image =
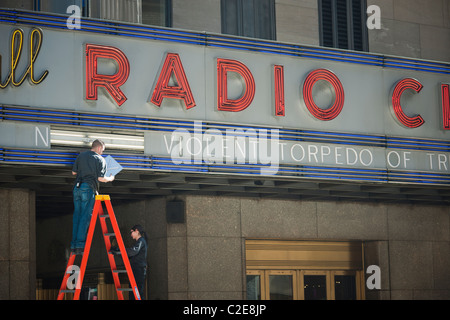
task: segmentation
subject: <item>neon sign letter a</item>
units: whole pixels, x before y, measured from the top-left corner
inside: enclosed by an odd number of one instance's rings
[[[174,98],[183,100],[186,108],[187,109],[197,106],[194,99],[184,70],[179,55],[175,53],[168,53],[167,55],[161,71],[150,101],[160,108],[163,98]],[[172,86],[168,84],[173,73],[176,84]]]

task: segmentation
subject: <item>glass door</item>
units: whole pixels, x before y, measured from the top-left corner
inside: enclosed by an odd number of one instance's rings
[[[300,273],[304,274],[303,275],[303,296],[304,300],[327,300],[329,296],[328,292],[330,287],[328,283],[329,279],[328,272],[326,271],[304,271]]]
[[[248,270],[246,279],[247,285],[247,300],[358,300],[363,299],[361,286],[364,282],[362,271],[330,270]]]
[[[356,272],[344,271],[335,271],[332,273],[334,288],[334,300],[356,300],[360,295],[358,283],[360,283]]]
[[[247,239],[245,243],[245,253],[247,276],[247,299],[277,300],[364,300],[364,288],[365,284],[363,266],[363,243],[356,241],[320,241],[286,240],[269,240]]]
[[[262,300],[262,298],[261,294],[265,292],[265,289],[262,288],[264,273],[264,271],[256,270],[249,270],[251,271],[247,271],[246,281],[247,295],[247,300]]]
[[[298,291],[294,288],[296,281],[296,272],[292,270],[284,271],[277,271],[271,270],[267,272],[268,281],[269,285],[268,285],[266,298],[270,300],[296,300],[295,292]]]

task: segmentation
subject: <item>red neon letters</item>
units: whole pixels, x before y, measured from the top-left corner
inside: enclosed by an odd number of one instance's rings
[[[120,88],[127,80],[130,72],[130,67],[128,59],[122,51],[114,47],[90,44],[86,44],[86,100],[97,100],[98,87],[104,87],[120,107],[125,102],[127,98]],[[234,60],[217,58],[217,107],[218,111],[239,112],[249,107],[255,97],[255,80],[249,68],[241,62]],[[304,80],[302,93],[305,105],[311,114],[316,118],[322,121],[329,121],[335,119],[342,111],[345,99],[344,89],[338,77],[331,71],[324,69],[317,69],[310,72]],[[150,101],[159,107],[165,97],[183,100],[186,109],[192,109],[196,104],[179,55],[175,53],[168,53],[164,62]],[[418,93],[424,87],[419,81],[411,78],[406,78],[397,82],[392,92],[391,101],[394,118],[402,125],[408,128],[416,128],[422,126],[425,122],[421,115],[409,116],[404,112],[400,102],[404,90],[411,89]],[[285,116],[284,69],[283,65],[273,65],[274,93],[274,104],[275,116]],[[332,105],[325,109],[320,108],[314,101],[312,92],[314,85],[319,81],[327,81],[333,89],[334,95]],[[441,99],[444,130],[450,130],[450,84],[441,84]],[[228,80],[229,72],[237,73],[243,80],[244,88],[242,95],[236,99],[228,99]],[[117,71],[114,75],[99,74],[97,69],[99,58],[113,60],[117,66]],[[36,55],[32,53],[31,64],[37,55],[38,49],[36,49]],[[171,76],[176,84],[170,86]],[[43,80],[45,74],[36,83]]]
[[[284,68],[283,66],[275,65],[274,68],[274,77],[275,99],[275,115],[278,116],[285,116],[285,110],[284,89]]]
[[[86,44],[86,99],[91,100],[97,100],[97,95],[98,87],[104,87],[110,94],[120,107],[127,99],[124,93],[120,90],[120,86],[126,82],[128,78],[130,70],[129,61],[123,52],[114,47],[104,46],[100,45]],[[114,60],[117,64],[117,72],[112,75],[99,74],[97,70],[98,62],[99,58]]]
[[[335,74],[328,70],[322,69],[318,69],[309,73],[304,82],[303,89],[303,96],[305,104],[308,109],[313,116],[319,120],[328,121],[336,118],[342,110],[344,103],[344,90],[342,85],[338,78]],[[320,80],[324,80],[330,83],[334,89],[335,95],[334,102],[330,108],[324,109],[319,108],[315,103],[312,96],[312,89],[315,83]]]
[[[444,130],[450,130],[450,85],[448,84],[441,84],[441,92],[442,106],[443,122],[443,126]]]
[[[226,59],[217,59],[217,83],[218,105],[218,110],[223,111],[239,112],[247,108],[251,103],[255,94],[255,82],[251,72],[244,64],[238,61]],[[227,80],[227,76],[228,72],[235,72],[244,78],[245,86],[245,90],[242,96],[236,100],[228,99]]]
[[[161,105],[163,98],[174,98],[183,100],[187,110],[196,106],[184,69],[178,54],[172,53],[168,53],[164,63],[158,80],[152,95],[151,102],[159,107]],[[171,86],[168,83],[173,72],[177,85]]]
[[[424,119],[419,115],[412,117],[407,116],[403,111],[400,101],[401,97],[403,93],[406,89],[413,89],[416,93],[420,92],[423,87],[421,83],[414,79],[410,78],[406,78],[399,81],[395,86],[392,95],[392,106],[394,114],[399,123],[409,128],[416,128],[424,124]]]

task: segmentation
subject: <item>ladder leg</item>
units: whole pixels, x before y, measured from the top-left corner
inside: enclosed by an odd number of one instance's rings
[[[79,300],[81,291],[81,287],[82,285],[88,259],[91,245],[94,232],[97,218],[99,214],[102,209],[102,205],[100,200],[96,200],[94,206],[90,223],[88,231],[82,259],[80,268],[80,272],[78,277],[74,296],[74,300]]]
[[[68,272],[70,267],[73,265],[76,255],[73,253],[71,253],[70,257],[69,257],[65,272],[59,292],[57,298],[57,300],[63,300],[64,296],[64,294],[63,290],[66,290],[67,286],[67,282],[70,275]]]
[[[119,275],[116,271],[117,271],[117,269],[115,261],[114,254],[111,253],[111,242],[108,231],[107,225],[105,219],[107,218],[103,218],[101,214],[100,217],[100,223],[102,228],[102,232],[104,240],[108,258],[110,265],[113,278],[116,290],[117,295],[119,300],[124,300],[124,297],[122,291],[117,289],[120,289],[121,287]],[[107,215],[108,218],[110,218],[110,215]]]
[[[136,284],[135,279],[128,257],[120,231],[118,225],[117,221],[115,217],[113,209],[111,204],[110,199],[105,199],[105,205],[109,214],[110,219],[119,247],[122,257],[128,276],[131,288],[136,300],[141,300],[139,291]]]

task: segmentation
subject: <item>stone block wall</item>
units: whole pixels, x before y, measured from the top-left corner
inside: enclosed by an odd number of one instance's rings
[[[367,0],[367,5],[375,4],[379,6],[381,10],[381,30],[369,30],[369,48],[370,52],[442,61],[450,62],[450,2],[447,0]]]
[[[326,241],[347,240],[363,241],[365,250],[365,266],[375,264],[381,268],[381,290],[366,290],[366,299],[450,299],[450,281],[448,275],[448,266],[450,262],[450,211],[447,207],[335,202],[310,202],[279,200],[264,200],[224,197],[186,196],[186,224],[166,224],[167,238],[166,248],[167,296],[163,295],[159,298],[178,299],[245,299],[245,239],[310,240]]]
[[[0,296],[0,300],[7,299],[16,300],[31,299],[35,299],[36,263],[35,202],[35,195],[32,191],[20,189],[0,189]]]
[[[113,205],[126,244],[130,244],[128,230],[133,225],[139,223],[146,229],[149,239],[147,289],[147,298],[155,299],[246,299],[245,276],[245,239],[281,240],[360,241],[364,244],[364,266],[377,265],[381,271],[381,290],[366,290],[366,299],[450,299],[450,278],[447,273],[450,262],[450,209],[445,207],[356,202],[324,202],[209,196],[193,196],[164,197],[117,205]],[[87,264],[89,268],[109,268],[103,243],[100,234],[93,244],[92,257]],[[169,223],[166,216],[166,201],[185,201],[185,217],[182,223]],[[51,239],[64,238],[64,234],[49,236],[54,231],[38,236],[40,247],[46,248],[52,243]],[[60,225],[59,231],[64,233],[61,222],[50,221],[39,223],[39,230],[45,230],[45,223],[50,230],[56,230],[55,223]]]

